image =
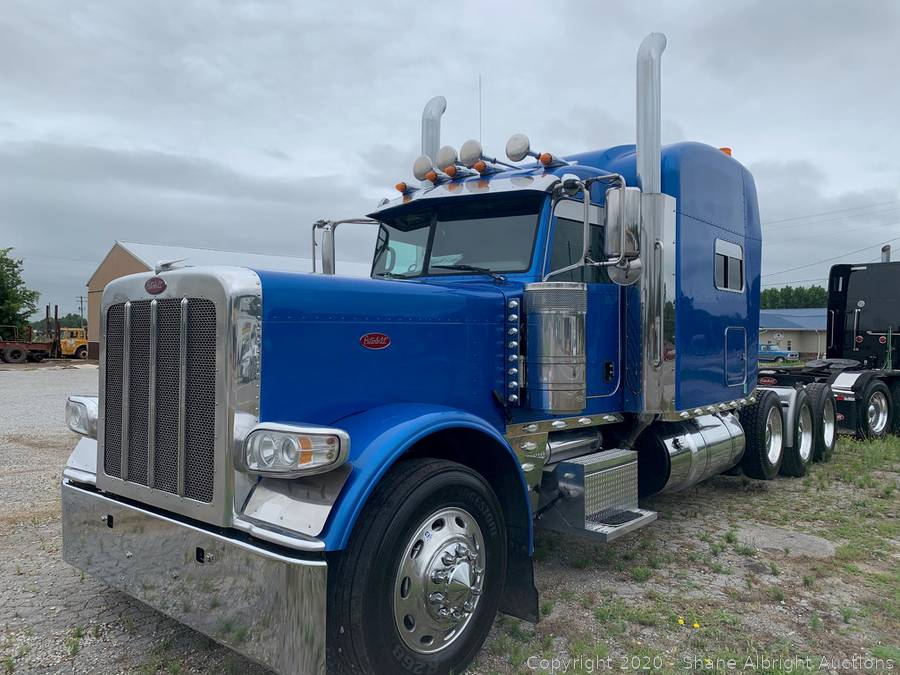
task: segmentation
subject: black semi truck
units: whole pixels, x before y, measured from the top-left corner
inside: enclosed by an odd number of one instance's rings
[[[889,246],[884,248],[881,263],[835,265],[831,268],[828,289],[826,358],[810,361],[803,368],[760,369],[759,384],[771,388],[799,388],[811,383],[827,383],[834,392],[836,404],[836,424],[839,430],[864,438],[877,438],[900,431],[900,262],[890,262]]]

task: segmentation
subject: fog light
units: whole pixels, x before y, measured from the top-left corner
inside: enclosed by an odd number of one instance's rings
[[[287,478],[329,471],[344,463],[349,453],[349,435],[342,430],[319,427],[302,427],[272,423],[264,423],[259,425],[248,434],[244,444],[243,462],[245,470],[251,473]]]

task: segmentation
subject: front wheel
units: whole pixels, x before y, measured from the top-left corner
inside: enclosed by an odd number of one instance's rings
[[[381,480],[357,523],[347,549],[336,555],[329,571],[329,673],[393,674],[398,673],[461,673],[475,657],[489,631],[498,609],[506,573],[506,531],[502,511],[494,493],[481,476],[456,462],[427,458],[402,461]]]
[[[74,358],[82,360],[87,359],[87,346],[79,346],[74,353]]]

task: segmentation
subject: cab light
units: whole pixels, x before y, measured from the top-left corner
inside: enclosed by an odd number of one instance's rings
[[[728,147],[720,147],[719,150],[726,155],[730,157],[732,156],[732,148]]]
[[[487,171],[488,167],[487,163],[483,160],[479,160],[474,163],[472,168],[476,171],[483,174]]]
[[[404,182],[400,181],[402,182],[398,182],[395,186],[395,189],[401,193],[405,193],[409,190],[409,186]]]
[[[541,164],[545,166],[549,166],[553,161],[553,157],[551,153],[545,153],[540,154],[538,158]]]
[[[455,178],[457,174],[457,170],[456,166],[451,165],[444,168],[443,171],[446,175],[452,178]]]
[[[432,170],[425,173],[425,179],[433,183],[437,183],[438,179],[438,175],[436,171]]]
[[[346,462],[349,451],[350,436],[342,430],[317,427],[297,427],[289,425],[267,423],[259,425],[249,433],[244,443],[243,454],[243,464],[246,471],[255,474],[289,478],[320,473],[332,470]]]

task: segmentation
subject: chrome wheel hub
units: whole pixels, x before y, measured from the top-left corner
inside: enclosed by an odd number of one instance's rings
[[[813,445],[813,432],[812,415],[809,407],[804,406],[799,410],[798,421],[798,438],[799,446],[798,451],[800,457],[804,463],[808,461],[812,455]]]
[[[769,411],[766,420],[765,434],[766,452],[769,462],[773,465],[777,463],[781,456],[783,448],[783,425],[781,411],[778,407],[772,407]]]
[[[482,594],[484,579],[485,547],[482,532],[475,518],[464,509],[453,507],[440,509],[424,519],[414,531],[404,550],[398,568],[394,587],[393,604],[395,624],[401,638],[412,651],[425,654],[435,653],[445,648],[463,633],[475,610]]]
[[[834,441],[836,432],[836,426],[834,402],[830,397],[825,402],[823,414],[823,428],[824,442],[827,447],[831,447]]]
[[[888,415],[888,409],[887,400],[885,396],[882,392],[876,391],[871,396],[868,403],[867,414],[867,419],[869,430],[875,434],[881,434],[885,429],[887,425]]]

